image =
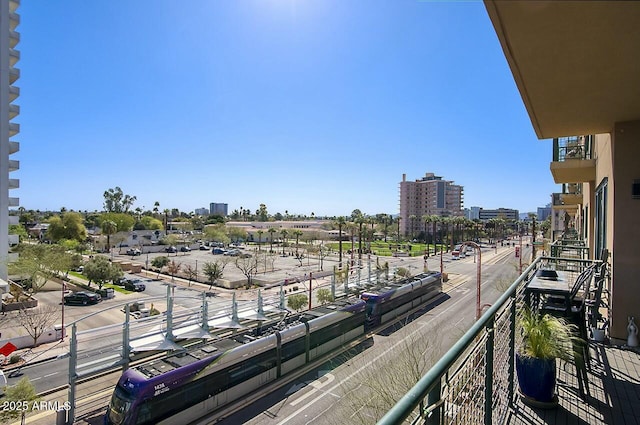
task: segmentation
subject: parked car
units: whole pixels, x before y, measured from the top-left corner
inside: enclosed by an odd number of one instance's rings
[[[101,296],[95,293],[83,291],[79,291],[77,292],[73,292],[64,296],[64,304],[74,304],[81,305],[96,304],[101,301]]]
[[[237,249],[232,249],[223,253],[225,254],[223,255],[228,256],[239,256],[241,253],[241,251]]]
[[[187,246],[182,246],[180,249],[181,252],[190,252],[191,250],[191,248]]]
[[[212,249],[212,254],[225,254],[227,251],[221,248],[216,247]]]
[[[136,248],[132,248],[126,251],[127,256],[128,255],[133,256],[137,256],[142,254],[141,250],[140,250]]]
[[[165,252],[168,253],[177,253],[177,248],[174,246],[170,246],[166,248],[165,247]]]
[[[135,279],[131,280],[126,280],[124,284],[124,288],[127,290],[131,291],[140,292],[144,291],[146,289],[146,285],[139,280]]]
[[[199,246],[199,250],[207,250],[210,248],[206,245],[203,244]]]

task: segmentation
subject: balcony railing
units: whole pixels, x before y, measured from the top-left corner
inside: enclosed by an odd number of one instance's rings
[[[553,161],[559,161],[559,162],[576,159],[581,160],[591,159],[592,155],[592,148],[593,136],[590,135],[586,136],[573,136],[553,139]]]
[[[582,195],[582,184],[580,183],[565,183],[563,184],[562,185],[562,194],[565,195]]]
[[[524,301],[524,289],[540,267],[554,267],[558,270],[575,270],[569,272],[573,278],[593,261],[560,258],[538,257],[509,288],[453,346],[380,421],[377,425],[393,425],[403,423],[436,425],[447,424],[505,424],[515,397],[515,378],[516,326],[517,318]]]

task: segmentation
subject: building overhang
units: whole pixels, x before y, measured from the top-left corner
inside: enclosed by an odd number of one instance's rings
[[[586,134],[611,133],[615,122],[640,120],[640,24],[640,3],[620,1],[513,1],[485,0],[485,6],[494,27],[537,136],[541,139]]]

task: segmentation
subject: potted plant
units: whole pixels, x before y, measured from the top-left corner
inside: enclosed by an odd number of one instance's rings
[[[577,326],[568,323],[565,319],[524,308],[518,323],[522,340],[516,355],[516,369],[520,391],[524,402],[541,407],[552,407],[557,405],[556,384],[556,358],[571,361],[580,353],[576,348],[582,341],[576,336]]]

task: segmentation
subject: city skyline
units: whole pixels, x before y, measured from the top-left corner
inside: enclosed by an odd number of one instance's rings
[[[117,186],[137,199],[135,206],[150,211],[157,200],[163,208],[189,212],[209,204],[211,198],[228,204],[230,213],[241,206],[254,211],[264,202],[270,212],[324,216],[346,215],[356,208],[369,215],[398,212],[401,175],[417,180],[428,170],[464,187],[464,207],[504,208],[532,211],[549,202],[551,193],[559,190],[548,173],[539,173],[550,161],[550,145],[538,142],[482,2],[398,2],[391,5],[360,1],[313,4],[275,1],[238,3],[190,2],[187,6],[165,1],[141,1],[124,8],[115,3],[66,1],[63,5],[23,2],[20,7],[20,107],[20,169],[15,173],[21,188],[13,192],[24,208],[36,210],[102,210],[103,191]]]

